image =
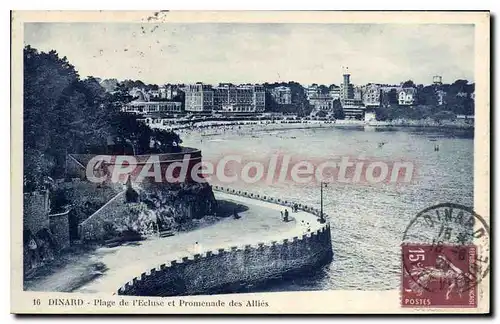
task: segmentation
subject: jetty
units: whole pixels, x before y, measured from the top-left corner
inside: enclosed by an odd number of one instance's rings
[[[215,186],[216,200],[227,201],[245,206],[245,210],[239,213],[240,218],[227,217],[213,224],[189,232],[180,232],[168,237],[151,237],[145,240],[113,247],[100,247],[75,262],[29,285],[27,290],[52,291],[68,291],[88,293],[105,293],[127,295],[156,295],[161,296],[195,294],[200,294],[231,285],[237,285],[276,278],[291,272],[319,267],[331,261],[333,254],[331,244],[330,227],[328,222],[322,224],[318,220],[318,209],[300,205],[298,212],[292,212],[293,203],[283,200]],[[289,222],[284,222],[280,213],[287,208],[289,213]],[[98,263],[101,270],[88,274],[90,267]],[[85,282],[78,282],[83,277],[90,278]]]

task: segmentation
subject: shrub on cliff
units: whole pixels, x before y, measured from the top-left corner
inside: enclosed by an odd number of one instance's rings
[[[156,213],[158,229],[161,231],[168,231],[177,230],[178,228],[178,224],[173,216],[174,214],[173,210],[170,208],[164,208],[164,209],[153,211]]]
[[[173,219],[178,225],[192,219],[200,219],[207,215],[213,214],[216,210],[217,203],[214,196],[210,185],[201,183],[189,183],[173,184],[163,183],[161,184],[152,183],[148,184],[144,184],[140,199],[144,203],[151,209],[155,211],[160,218],[160,222],[168,223],[169,219]]]
[[[149,235],[155,233],[156,229],[156,214],[152,211],[143,203],[124,204],[123,214],[119,221],[115,223],[115,228],[117,233],[122,236],[128,236],[134,233],[141,235]]]

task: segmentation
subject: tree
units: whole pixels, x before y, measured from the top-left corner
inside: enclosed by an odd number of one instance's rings
[[[278,112],[279,110],[279,106],[269,91],[265,91],[265,111],[274,112]]]
[[[405,88],[412,88],[416,87],[415,83],[411,80],[410,80],[403,82],[402,86]]]
[[[130,90],[133,88],[146,88],[146,86],[143,82],[139,80],[135,80],[135,81],[128,79],[130,80],[124,80],[122,83],[124,87],[128,90]]]
[[[327,112],[326,112],[322,110],[321,110],[317,112],[316,115],[318,117],[323,118],[327,116]]]
[[[101,81],[100,84],[107,92],[111,92],[115,91],[117,86],[118,86],[118,80],[116,79],[105,79]]]
[[[470,115],[474,114],[474,101],[471,96],[474,91],[474,84],[469,84],[467,80],[463,80],[459,79],[452,84],[445,87],[446,94],[445,99],[446,105],[445,103],[446,110],[452,111],[456,114]]]
[[[27,45],[24,50],[24,157],[24,190],[29,191],[36,190],[43,186],[45,177],[64,177],[66,157],[68,153],[87,153],[102,154],[107,152],[107,140],[111,138],[138,149],[135,153],[177,149],[181,141],[178,135],[172,132],[153,130],[142,122],[137,121],[136,116],[120,112],[122,105],[130,101],[126,83],[140,85],[140,81],[128,81],[118,85],[114,93],[107,93],[97,78],[89,77],[81,81],[74,67],[64,58],[60,58],[55,51],[41,52]],[[133,154],[123,149],[122,153]],[[151,147],[151,142],[156,143]]]
[[[428,85],[430,86],[423,86],[418,88],[416,102],[417,100],[417,104],[422,105],[437,106],[438,104],[437,88],[432,85]]]
[[[456,119],[456,115],[453,112],[449,111],[440,111],[433,116],[433,119],[438,123],[439,123],[444,120],[454,120]]]
[[[299,116],[305,116],[310,114],[312,108],[307,100],[304,90],[301,84],[297,82],[293,81],[283,82],[270,84],[265,82],[263,85],[266,92],[265,97],[266,95],[265,103],[266,101],[266,111],[272,112],[291,113],[296,114]],[[290,88],[291,94],[291,104],[287,105],[277,103],[271,94],[272,89],[279,86],[285,86]]]
[[[328,87],[324,85],[319,85],[318,88],[320,93],[323,94],[328,94],[329,90],[329,87]]]
[[[313,106],[306,100],[301,102],[298,105],[297,112],[297,116],[302,117],[309,116],[311,113],[313,109]]]
[[[378,121],[383,121],[387,120],[389,116],[388,107],[384,106],[380,106],[375,109],[376,119]]]
[[[64,130],[58,128],[59,124],[70,122],[65,120],[65,112],[62,108],[61,101],[64,92],[78,81],[78,75],[73,66],[65,58],[60,58],[55,51],[44,52],[40,53],[35,49],[27,45],[24,50],[24,94],[23,98],[24,116],[23,122],[24,166],[24,181],[25,187],[34,190],[41,186],[43,182],[43,177],[51,173],[56,165],[59,157],[50,153],[60,150],[61,138]]]
[[[384,100],[389,104],[398,104],[398,94],[396,89],[392,88],[390,91],[385,94],[384,94],[386,98]]]
[[[336,119],[345,119],[345,114],[341,103],[340,100],[337,99],[333,101],[333,117]]]

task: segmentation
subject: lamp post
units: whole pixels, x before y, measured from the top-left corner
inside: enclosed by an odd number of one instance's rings
[[[320,197],[321,201],[320,206],[321,206],[320,215],[320,223],[325,223],[326,221],[324,217],[323,210],[323,187],[327,188],[327,183],[324,182],[320,182]]]

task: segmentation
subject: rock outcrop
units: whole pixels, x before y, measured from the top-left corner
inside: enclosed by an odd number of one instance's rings
[[[211,186],[205,183],[185,183],[175,184],[163,183],[155,184],[143,184],[139,192],[139,200],[147,205],[150,209],[156,213],[159,226],[161,230],[175,229],[177,225],[182,224],[193,219],[200,219],[207,215],[212,215],[216,212],[217,202],[214,196]]]
[[[143,183],[130,185],[80,225],[79,233],[83,241],[103,241],[123,236],[124,232],[134,232],[139,235],[145,235],[159,231],[176,231],[186,227],[191,220],[201,219],[208,215],[214,215],[217,210],[217,204],[211,186],[205,183],[190,183],[177,184],[161,183]]]

